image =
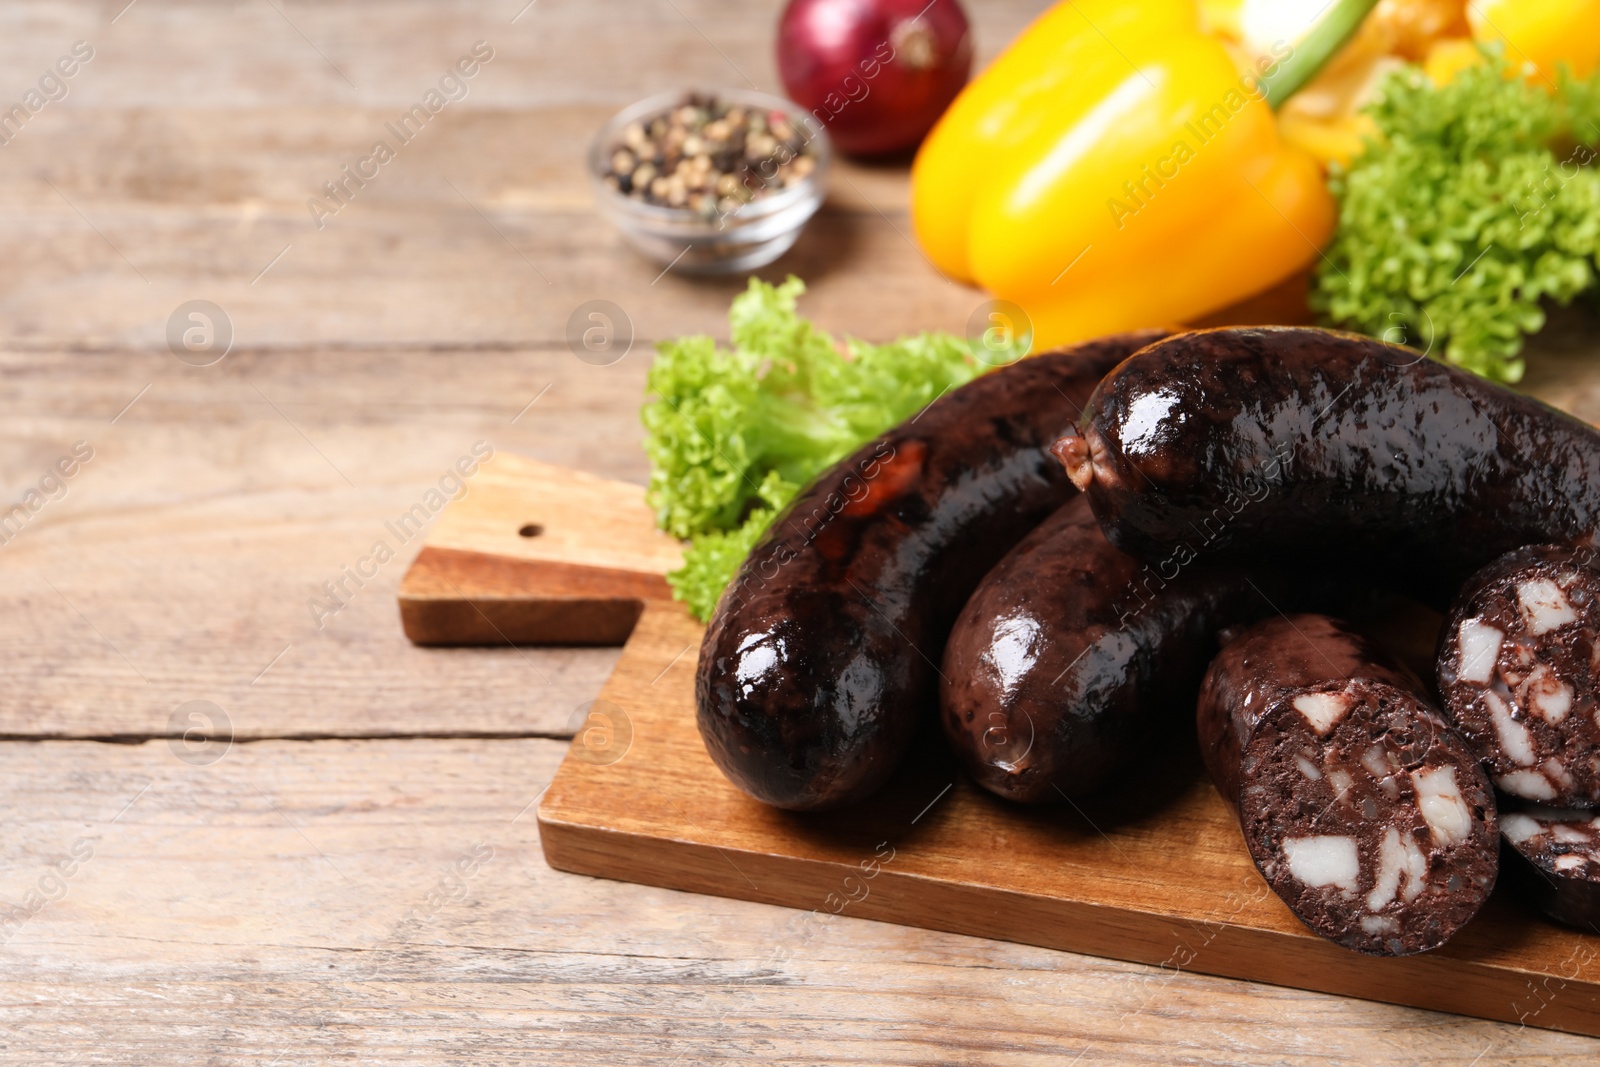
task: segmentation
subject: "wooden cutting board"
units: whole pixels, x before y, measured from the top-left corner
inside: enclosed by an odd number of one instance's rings
[[[426,643],[627,641],[613,675],[591,708],[538,811],[545,857],[556,869],[798,908],[788,933],[770,949],[774,964],[800,949],[837,914],[874,919],[1152,964],[1139,1008],[1160,1011],[1168,982],[1182,971],[1197,971],[1600,1036],[1600,939],[1539,920],[1501,892],[1447,947],[1418,957],[1373,960],[1311,936],[1265,885],[1248,858],[1235,823],[1194,760],[1148,768],[1120,797],[1056,809],[1027,809],[990,796],[962,779],[937,736],[925,737],[897,777],[873,800],[847,812],[804,815],[773,810],[738,793],[709,761],[694,725],[693,674],[703,628],[669,597],[660,575],[677,561],[677,547],[654,532],[639,488],[502,455],[485,465],[466,496],[447,509],[401,588],[407,634]]]
[[[443,510],[401,583],[398,605],[407,638],[421,645],[538,644],[565,645],[621,645],[628,639],[646,601],[671,599],[663,574],[681,564],[679,543],[657,530],[639,487],[499,452],[466,481],[466,493]]]

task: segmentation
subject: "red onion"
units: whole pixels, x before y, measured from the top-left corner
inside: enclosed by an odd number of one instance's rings
[[[916,146],[966,84],[973,58],[968,19],[956,0],[790,0],[778,24],[778,68],[788,95],[823,123],[842,152],[860,155],[881,155]]]

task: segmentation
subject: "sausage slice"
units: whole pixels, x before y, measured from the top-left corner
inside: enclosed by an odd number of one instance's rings
[[[1507,794],[1560,807],[1600,805],[1600,726],[1596,687],[1600,680],[1600,572],[1592,564],[1590,551],[1545,544],[1512,551],[1476,574],[1461,591],[1442,630],[1437,677],[1446,713],[1489,768],[1496,785]]]
[[[1269,885],[1309,929],[1352,950],[1372,955],[1403,956],[1438,948],[1466,924],[1492,892],[1498,869],[1498,827],[1492,786],[1471,752],[1423,697],[1419,683],[1346,626],[1323,615],[1295,615],[1262,621],[1234,635],[1207,671],[1196,713],[1202,751],[1220,794],[1236,808],[1249,853]]]
[[[1600,811],[1577,809],[1561,809],[1512,801],[1501,812],[1500,826],[1509,848],[1507,880],[1521,898],[1552,919],[1591,932],[1600,933]]]

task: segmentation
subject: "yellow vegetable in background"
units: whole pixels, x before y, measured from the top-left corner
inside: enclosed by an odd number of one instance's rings
[[[1422,63],[1436,84],[1481,61],[1480,44],[1503,48],[1510,63],[1549,80],[1561,63],[1581,77],[1600,67],[1600,0],[1081,0],[1052,6],[961,94],[923,144],[912,171],[912,219],[918,242],[940,271],[1021,306],[1031,320],[1035,346],[1051,346],[1128,328],[1193,321],[1266,290],[1313,262],[1332,233],[1335,212],[1322,169],[1361,154],[1375,126],[1364,110],[1388,75],[1406,63]]]
[[[1197,32],[1198,14],[1193,0],[1084,0],[1054,5],[1030,25],[992,65],[968,85],[924,141],[913,168],[913,215],[919,244],[941,272],[963,281],[973,281],[968,262],[969,218],[979,185],[1000,155],[1041,128],[1057,123],[1061,107],[1079,93],[1078,80],[1086,70],[1119,61],[1125,70],[1153,39],[1174,32]]]
[[[1470,38],[1453,38],[1436,42],[1424,60],[1424,70],[1431,82],[1436,85],[1444,85],[1462,71],[1483,62],[1483,56],[1478,44]]]
[[[1383,78],[1407,61],[1422,61],[1439,40],[1466,39],[1465,0],[1380,0],[1351,39],[1306,86],[1287,101],[1278,113],[1283,138],[1325,162],[1346,163],[1362,149],[1363,139],[1374,130],[1370,119],[1362,113]],[[1266,55],[1274,42],[1299,43],[1329,11],[1327,0],[1201,0],[1204,23],[1233,42],[1249,58]]]
[[[1506,60],[1515,68],[1530,64],[1544,77],[1553,78],[1559,65],[1566,64],[1577,77],[1585,77],[1600,65],[1600,0],[1472,0],[1467,9],[1467,17],[1474,38],[1481,43],[1504,45]]]
[[[1392,54],[1412,61],[1421,60],[1437,39],[1467,36],[1466,0],[1379,0],[1343,51],[1344,55]],[[1297,42],[1332,6],[1325,0],[1200,0],[1201,17],[1209,30],[1244,45],[1257,54],[1264,54],[1275,41]],[[1327,69],[1337,69],[1338,58]]]
[[[1100,26],[1088,4],[1060,4],[1040,20],[965,91],[925,143],[913,168],[913,222],[920,243],[940,269],[1020,305],[1032,320],[1036,347],[1047,347],[1124,329],[1192,320],[1267,289],[1309,264],[1333,229],[1334,207],[1316,160],[1282,142],[1261,81],[1278,66],[1270,56],[1242,75],[1225,45],[1199,30],[1193,4],[1123,0],[1116,30]]]

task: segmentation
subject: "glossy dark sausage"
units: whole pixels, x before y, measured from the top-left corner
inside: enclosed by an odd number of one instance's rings
[[[1411,350],[1356,336],[1309,328],[1229,328],[1181,334],[1150,346],[1106,377],[1074,432],[1054,449],[1076,484],[1087,493],[1108,536],[1117,546],[1155,563],[1182,549],[1209,558],[1277,556],[1356,559],[1400,578],[1436,603],[1446,603],[1465,576],[1506,551],[1531,543],[1588,540],[1600,525],[1600,433],[1572,417]]]
[[[918,726],[937,707],[937,665],[950,625],[977,582],[1024,535],[1074,492],[1046,448],[1072,425],[1100,377],[1128,355],[1163,333],[1122,335],[1031,358],[971,381],[824,473],[795,500],[754,550],[719,603],[702,644],[696,679],[697,721],[708,752],[731,781],[751,796],[778,807],[802,810],[842,806],[862,799],[880,786],[897,765]]]
[[[1400,956],[1438,948],[1470,920],[1493,890],[1498,870],[1498,830],[1493,789],[1474,755],[1427,702],[1419,682],[1344,625],[1324,615],[1274,616],[1233,634],[1206,674],[1196,712],[1201,750],[1220,794],[1236,809],[1249,853],[1268,884],[1309,929],[1347,948],[1370,955]]]
[[[941,722],[956,754],[975,781],[995,794],[1024,803],[1049,803],[1091,792],[1111,782],[1141,755],[1152,756],[1162,738],[1183,729],[1202,676],[1216,648],[1216,630],[1273,613],[1275,604],[1302,603],[1312,584],[1274,573],[1184,566],[1161,572],[1110,545],[1083,497],[1077,497],[1033,531],[987,575],[960,614],[945,647],[940,688]]]
[[[1515,550],[1476,573],[1459,594],[1439,638],[1438,683],[1445,712],[1488,767],[1498,787],[1508,794],[1558,807],[1593,807],[1600,803],[1600,602],[1600,570],[1595,569],[1591,551],[1544,544]]]

